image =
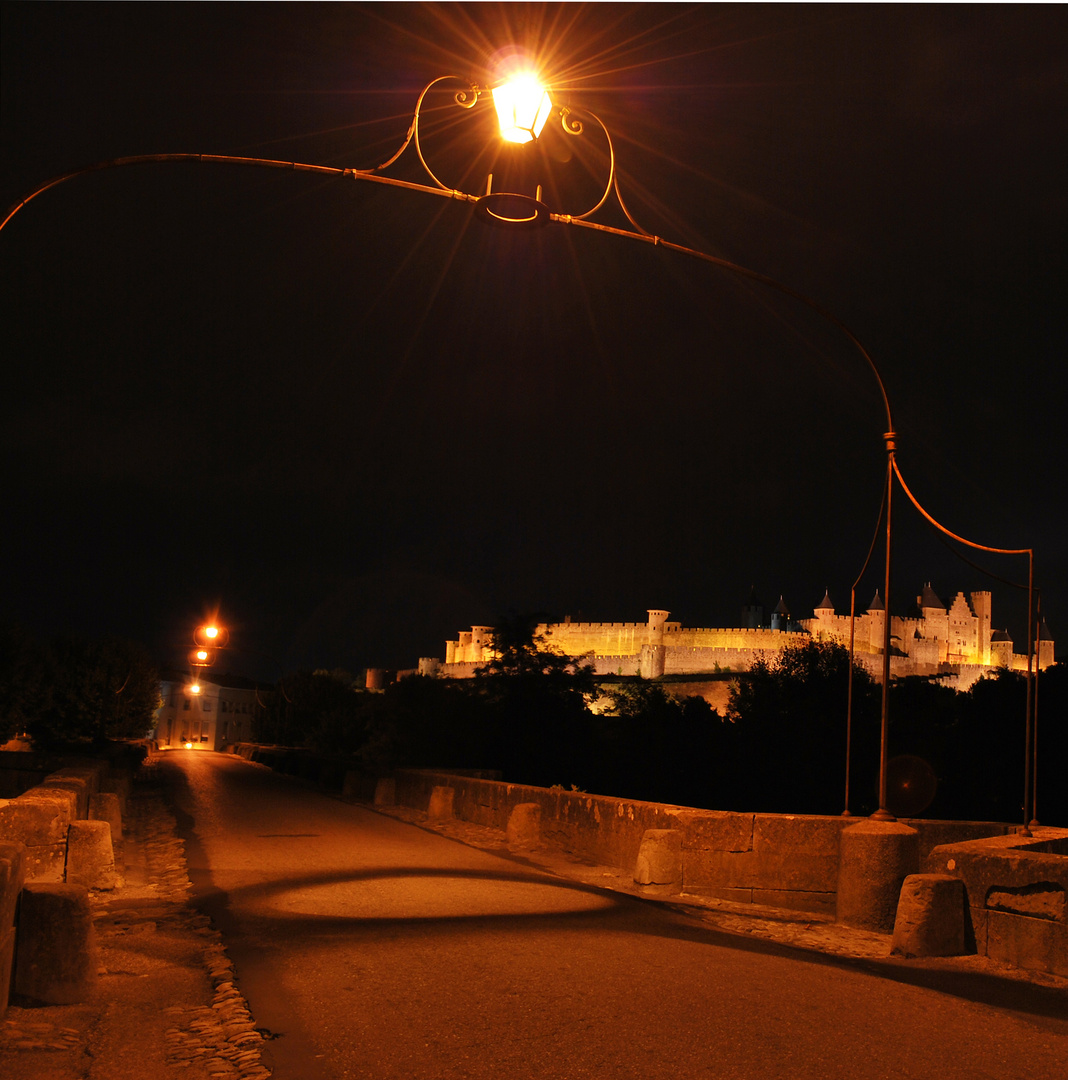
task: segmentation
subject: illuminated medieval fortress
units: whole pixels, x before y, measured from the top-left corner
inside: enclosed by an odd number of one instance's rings
[[[651,608],[644,623],[576,623],[569,619],[536,628],[548,647],[592,663],[597,675],[640,675],[647,678],[743,671],[756,659],[773,660],[782,648],[809,639],[849,644],[850,615],[837,615],[827,594],[809,618],[794,622],[782,598],[765,626],[763,608],[753,600],[743,609],[743,626],[736,628],[687,628],[668,620],[669,611]],[[934,676],[955,689],[965,690],[980,677],[999,667],[1027,671],[1027,656],[1016,653],[1008,633],[991,629],[991,592],[958,593],[947,607],[927,584],[916,602],[916,612],[908,617],[891,616],[891,677],[913,675]],[[446,644],[445,660],[421,659],[420,673],[450,678],[466,678],[492,657],[492,626],[474,626]],[[881,680],[885,608],[878,592],[867,609],[855,617],[854,652],[857,661]],[[1054,644],[1043,625],[1038,651],[1039,669],[1054,663]]]

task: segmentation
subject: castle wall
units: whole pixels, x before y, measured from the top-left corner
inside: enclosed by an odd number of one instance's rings
[[[744,670],[757,659],[771,660],[787,645],[803,640],[805,636],[849,646],[851,624],[848,615],[836,615],[831,607],[816,608],[813,618],[800,621],[801,632],[764,628],[687,628],[668,620],[669,611],[649,608],[647,622],[541,624],[537,629],[547,645],[567,655],[592,662],[596,675],[635,675],[647,677]],[[891,617],[892,652],[890,673],[895,677],[911,675],[936,676],[963,690],[994,665],[1026,671],[1026,657],[1013,654],[1011,641],[992,641],[990,592],[957,593],[947,612],[928,588],[918,602],[928,601],[920,617]],[[443,677],[465,678],[491,659],[492,627],[476,626],[446,644],[446,659],[440,670]],[[853,630],[855,659],[881,681],[885,612],[876,607],[856,616]],[[1054,642],[1043,639],[1039,646],[1038,667],[1043,669],[1054,662]]]

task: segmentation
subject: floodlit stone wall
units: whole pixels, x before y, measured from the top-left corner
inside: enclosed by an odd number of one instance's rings
[[[812,619],[803,619],[789,630],[765,628],[688,628],[667,620],[669,612],[651,608],[645,623],[616,623],[564,622],[538,625],[537,631],[547,645],[569,656],[591,661],[598,675],[640,675],[644,677],[745,670],[757,659],[771,660],[787,645],[811,639],[849,644],[851,619],[828,606],[815,609]],[[955,689],[966,690],[977,678],[997,666],[1026,671],[1027,657],[1013,652],[1011,641],[994,641],[991,626],[991,596],[989,592],[958,593],[947,610],[928,587],[918,599],[919,617],[891,617],[892,676],[937,675]],[[447,644],[444,664],[420,660],[420,670],[451,678],[467,678],[492,657],[492,628],[478,625]],[[878,604],[855,617],[854,648],[857,661],[881,680],[885,613]],[[1054,663],[1054,642],[1042,640],[1037,654],[1040,669]]]

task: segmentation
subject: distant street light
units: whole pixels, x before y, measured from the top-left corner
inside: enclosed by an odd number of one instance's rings
[[[849,328],[826,309],[807,296],[770,277],[699,250],[671,242],[640,227],[621,196],[612,137],[604,123],[591,111],[581,110],[581,117],[595,123],[606,140],[609,158],[607,183],[599,200],[583,213],[555,213],[542,200],[542,186],[533,194],[492,191],[493,175],[488,176],[484,194],[467,193],[444,184],[427,164],[420,142],[420,117],[427,94],[441,82],[460,82],[466,87],[453,95],[454,104],[470,111],[487,92],[487,88],[449,74],[430,80],[419,95],[408,131],[400,148],[386,161],[371,169],[340,168],[257,158],[179,153],[142,155],[108,160],[52,178],[10,208],[0,222],[0,231],[29,202],[51,188],[77,176],[114,167],[142,164],[183,162],[240,165],[309,172],[395,187],[474,204],[477,216],[491,224],[514,228],[542,227],[551,223],[586,228],[663,248],[707,262],[775,290],[798,301],[843,333],[864,359],[876,381],[885,412],[885,431],[882,436],[887,456],[884,487],[885,551],[883,600],[885,608],[882,660],[879,808],[872,817],[889,821],[893,817],[886,808],[891,634],[892,497],[895,477],[911,503],[929,523],[946,535],[966,546],[991,553],[1028,556],[1028,682],[1025,753],[1024,831],[1034,816],[1034,757],[1035,662],[1034,549],[1003,549],[975,543],[950,531],[926,511],[905,483],[896,459],[896,435],[885,385],[873,358]],[[508,142],[526,145],[539,139],[550,116],[556,114],[566,135],[581,136],[584,126],[573,107],[555,105],[551,92],[534,73],[524,72],[505,80],[489,91],[497,111],[501,137]],[[432,185],[417,183],[383,175],[401,156],[411,144]],[[612,197],[634,230],[621,229],[590,220]],[[198,628],[197,647],[225,647],[225,629],[210,625]]]
[[[209,648],[216,649],[226,647],[229,637],[228,630],[212,622],[197,626],[193,634],[194,644],[201,649]]]

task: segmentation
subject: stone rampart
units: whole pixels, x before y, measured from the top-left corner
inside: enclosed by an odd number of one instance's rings
[[[542,838],[548,845],[595,863],[617,868],[622,875],[632,872],[646,830],[672,829],[681,832],[683,891],[734,901],[831,914],[835,911],[841,831],[859,820],[852,818],[713,811],[514,784],[423,770],[399,770],[395,775],[396,803],[426,812],[435,787],[453,787],[453,813],[457,818],[504,831],[515,805],[535,803],[540,809]],[[994,823],[941,822],[914,820],[907,822],[919,832],[919,861],[939,844],[1004,833],[1010,826]]]

